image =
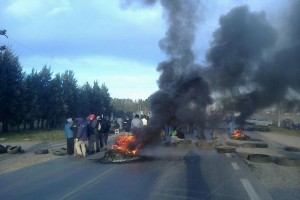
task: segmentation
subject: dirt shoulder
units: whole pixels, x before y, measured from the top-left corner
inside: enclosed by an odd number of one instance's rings
[[[12,171],[29,166],[50,160],[58,158],[59,157],[54,155],[50,152],[59,149],[65,146],[65,142],[54,142],[32,141],[27,141],[9,142],[1,141],[1,144],[4,146],[8,145],[13,146],[21,146],[21,148],[25,151],[24,153],[10,154],[8,153],[0,154],[0,174]],[[46,154],[35,154],[34,151],[40,148],[45,148],[49,149],[50,153]]]
[[[8,145],[15,146],[21,146],[21,148],[26,152],[19,154],[7,154],[9,153],[0,154],[0,174],[13,171],[16,170],[29,166],[47,161],[55,159],[60,158],[60,156],[52,155],[54,151],[62,149],[62,148],[66,148],[66,142],[55,142],[37,141],[33,141],[23,140],[25,141],[8,142],[4,141],[0,141],[0,144],[4,146]],[[49,154],[35,154],[35,150],[40,149],[45,149],[45,148],[49,150]],[[109,142],[110,143],[114,141],[114,139],[119,135],[109,135],[108,143]]]

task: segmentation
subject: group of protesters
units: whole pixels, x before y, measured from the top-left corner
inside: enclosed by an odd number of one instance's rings
[[[136,114],[133,119],[132,119],[127,116],[126,116],[124,120],[119,116],[116,120],[115,122],[116,126],[114,127],[125,132],[131,132],[132,130],[132,128],[139,128],[143,126],[146,126],[149,119],[149,117],[145,115],[142,115],[140,118],[140,115]]]
[[[103,117],[97,116],[96,118],[95,114],[91,114],[85,118],[68,118],[65,127],[64,132],[67,139],[67,151],[68,155],[73,155],[80,158],[82,157],[86,157],[87,154],[91,154],[102,151],[100,149],[107,149],[108,136],[111,126],[110,121],[108,117]]]
[[[73,155],[80,158],[93,153],[100,152],[103,148],[105,151],[108,147],[108,136],[110,131],[111,125],[110,121],[108,116],[105,117],[97,116],[97,118],[95,114],[90,114],[87,118],[68,118],[65,127],[64,132],[67,139],[67,151],[68,155]],[[130,132],[137,128],[147,125],[148,118],[145,116],[140,117],[137,113],[132,120],[126,116],[124,120],[120,117],[117,118],[113,124],[113,128],[115,131],[115,133],[119,133],[119,131]]]

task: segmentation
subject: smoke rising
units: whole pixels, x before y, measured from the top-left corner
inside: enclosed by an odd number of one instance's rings
[[[195,126],[199,126],[203,127],[205,122],[205,115],[206,107],[211,101],[208,86],[205,80],[201,76],[200,67],[195,64],[195,56],[192,47],[195,40],[195,35],[200,18],[199,14],[201,10],[201,6],[200,1],[160,0],[161,4],[165,10],[165,14],[169,26],[165,36],[159,43],[160,47],[166,54],[170,58],[166,61],[162,62],[158,65],[157,69],[161,74],[158,81],[159,90],[151,96],[151,109],[153,116],[153,124],[157,124],[161,128],[165,125],[170,125],[174,124],[184,126],[188,125]]]
[[[218,93],[221,98],[219,100],[224,108],[242,112],[240,117],[241,123],[247,117],[257,110],[277,104],[282,101],[286,100],[291,90],[298,95],[300,91],[300,84],[299,79],[300,69],[299,65],[300,61],[300,42],[299,38],[300,30],[300,14],[298,11],[300,8],[300,1],[292,1],[290,10],[285,12],[291,14],[286,18],[285,29],[277,32],[266,19],[264,12],[258,13],[250,12],[247,6],[238,7],[233,9],[226,15],[220,18],[220,28],[214,32],[214,39],[211,47],[207,53],[207,59],[211,65],[207,70],[208,80],[211,88],[214,92]],[[288,38],[287,43],[283,44],[281,48],[274,49],[276,43],[280,37],[282,32]]]
[[[168,26],[165,36],[158,44],[168,57],[166,61],[159,63],[157,69],[161,74],[158,80],[159,90],[150,96],[150,107],[152,114],[150,121],[150,126],[142,130],[138,135],[147,143],[153,138],[160,136],[161,131],[164,126],[168,125],[204,127],[205,121],[205,113],[207,105],[211,103],[210,95],[207,82],[201,76],[201,71],[199,66],[195,64],[195,55],[192,49],[195,39],[195,35],[200,18],[199,14],[201,10],[201,5],[199,0],[188,1],[176,0],[147,1],[142,1],[147,5],[151,5],[158,1],[164,9],[164,13]]]
[[[164,13],[168,26],[165,36],[158,44],[161,49],[167,55],[168,59],[158,64],[157,69],[160,73],[158,81],[159,90],[150,97],[150,105],[152,116],[149,126],[138,133],[140,140],[146,143],[152,142],[154,138],[159,136],[162,128],[166,125],[192,126],[204,129],[206,117],[206,107],[212,103],[210,91],[215,95],[214,100],[225,110],[241,111],[240,119],[241,123],[254,112],[260,109],[275,105],[284,100],[289,100],[293,103],[300,95],[300,83],[299,79],[300,69],[299,65],[300,61],[300,25],[299,0],[288,1],[292,2],[289,10],[284,12],[289,14],[285,21],[284,30],[277,31],[267,19],[265,12],[251,12],[247,5],[234,8],[219,19],[220,26],[213,34],[213,40],[210,47],[207,51],[206,57],[208,65],[204,69],[195,63],[195,55],[192,47],[195,40],[197,27],[200,23],[201,4],[199,0],[190,1],[174,0],[146,0],[138,2],[148,6],[160,3],[164,9]],[[284,45],[277,42],[285,36]],[[128,0],[127,4],[133,2]]]

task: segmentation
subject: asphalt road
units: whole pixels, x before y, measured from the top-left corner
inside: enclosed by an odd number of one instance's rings
[[[214,149],[206,150],[200,150],[196,147],[187,149],[168,147],[155,148],[144,152],[152,159],[135,162],[120,164],[104,164],[99,162],[97,158],[101,157],[101,153],[84,159],[77,159],[72,156],[64,156],[60,158],[0,175],[0,199],[7,199],[11,200],[16,199],[28,199],[32,200],[37,199],[102,199],[120,199],[124,200],[141,199],[154,199],[158,200],[171,199],[222,199],[245,200],[249,199],[254,200],[267,200],[271,198],[263,186],[255,179],[247,166],[235,154],[219,154]]]

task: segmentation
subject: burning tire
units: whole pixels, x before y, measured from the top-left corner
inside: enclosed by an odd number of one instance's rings
[[[295,166],[299,167],[300,165],[300,159],[296,158],[279,157],[278,158],[277,156],[275,163],[279,165],[286,166]]]
[[[295,147],[285,146],[284,149],[286,151],[296,152],[300,152],[300,149]]]
[[[2,145],[0,143],[0,153],[7,153],[7,149]]]
[[[34,153],[37,154],[48,154],[49,152],[49,150],[47,149],[37,149],[37,151],[36,149]]]
[[[14,154],[15,154],[21,150],[21,146],[11,146],[13,147],[9,147],[7,150],[7,153]]]
[[[124,153],[123,151],[116,149],[111,149],[107,151],[106,152],[104,156],[104,157],[99,160],[102,163],[126,163],[140,160],[142,158],[137,155],[132,154],[128,153]]]
[[[247,158],[247,160],[252,161],[250,162],[263,163],[268,163],[272,162],[272,157],[270,155],[260,154],[249,154]]]

